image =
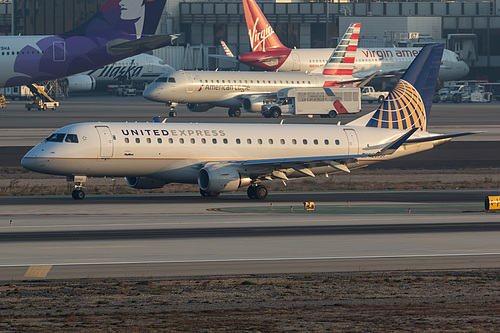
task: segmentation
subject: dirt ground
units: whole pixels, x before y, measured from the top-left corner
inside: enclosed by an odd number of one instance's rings
[[[401,272],[369,272],[211,277],[184,279],[149,280],[142,278],[117,279],[49,280],[11,282],[0,282],[0,331],[13,332],[93,332],[97,331],[112,332],[303,332],[345,331],[350,332],[498,332],[500,325],[500,270],[484,270]],[[281,182],[270,182],[269,190],[338,190],[500,188],[500,168],[469,169],[423,170],[405,170],[359,170],[355,173],[293,181],[285,188]],[[69,193],[72,189],[63,178],[38,175],[13,168],[1,170],[0,195],[29,195]],[[111,193],[139,193],[126,185],[123,179],[95,179],[88,182],[86,190],[88,194]],[[198,187],[189,185],[167,185],[161,192],[196,192]]]
[[[0,282],[0,331],[42,332],[65,331],[94,332],[98,330],[106,332],[164,332],[234,332],[238,331],[259,332],[314,332],[337,331],[362,332],[497,332],[500,325],[500,270],[483,270],[460,271],[372,272],[248,276],[206,277],[191,279],[167,279],[163,280],[133,279],[77,280]]]

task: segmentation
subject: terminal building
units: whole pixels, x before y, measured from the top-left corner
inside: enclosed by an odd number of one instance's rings
[[[288,47],[307,48],[334,47],[337,39],[352,22],[362,22],[360,45],[365,47],[398,46],[419,46],[428,42],[437,41],[446,43],[447,48],[455,52],[470,65],[471,69],[467,79],[483,79],[492,82],[500,81],[500,0],[433,1],[421,1],[319,0],[257,0],[268,20],[274,28],[282,42]],[[223,53],[218,41],[223,39],[235,54],[250,52],[250,44],[241,0],[168,0],[158,33],[181,33],[178,43],[181,47],[204,50],[209,53]],[[83,24],[106,0],[0,0],[0,34],[7,35],[57,34]],[[157,52],[177,69],[194,67],[186,64],[186,55],[181,52]],[[202,58],[203,68],[211,69],[235,66],[223,60]],[[248,69],[244,66],[236,67],[242,69]]]

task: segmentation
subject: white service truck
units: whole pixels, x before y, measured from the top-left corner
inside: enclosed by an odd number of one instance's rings
[[[373,87],[369,86],[366,86],[362,88],[361,93],[361,99],[362,101],[366,101],[370,103],[372,103],[375,101],[379,103],[382,103],[389,93],[390,92],[386,92],[376,91]]]
[[[261,114],[267,118],[278,118],[284,115],[319,115],[324,118],[335,118],[337,114],[356,113],[361,110],[361,104],[360,89],[356,87],[326,87],[324,88],[286,88],[282,89],[277,92],[277,101],[273,103],[264,104],[261,110]]]

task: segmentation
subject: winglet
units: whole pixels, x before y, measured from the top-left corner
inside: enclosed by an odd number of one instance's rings
[[[223,49],[226,54],[226,56],[231,57],[235,58],[234,57],[234,55],[226,44],[223,40],[220,40],[221,45]]]

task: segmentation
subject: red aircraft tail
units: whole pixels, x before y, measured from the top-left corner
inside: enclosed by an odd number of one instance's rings
[[[283,45],[258,6],[254,0],[243,0],[243,4],[250,42],[252,52],[269,50],[279,48],[289,49]]]

